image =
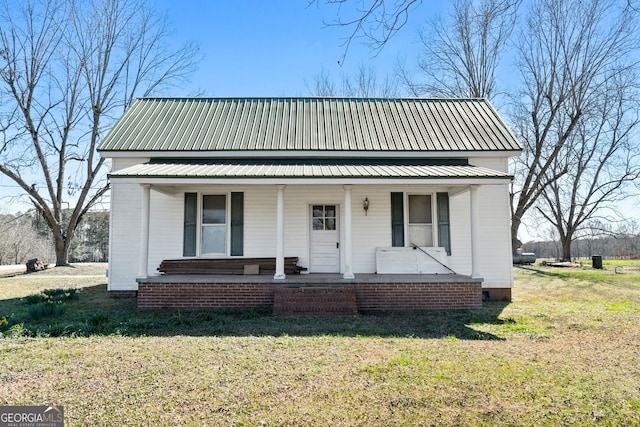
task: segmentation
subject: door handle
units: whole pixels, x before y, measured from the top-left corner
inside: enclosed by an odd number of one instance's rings
[[[339,242],[336,242],[336,248],[339,249]]]

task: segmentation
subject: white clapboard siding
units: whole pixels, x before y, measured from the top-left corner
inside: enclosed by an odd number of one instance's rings
[[[135,280],[138,272],[138,264],[140,245],[140,231],[142,188],[136,184],[123,184],[113,181],[112,186],[110,223],[110,241],[108,290],[137,290],[137,284]]]
[[[150,196],[149,241],[148,263],[147,270],[150,275],[156,275],[160,273],[156,270],[163,259],[172,259],[182,257],[183,250],[184,202],[184,194],[167,195],[151,189]]]
[[[495,288],[506,287],[511,287],[513,282],[512,275],[512,257],[510,231],[510,215],[508,189],[508,184],[501,186],[481,186],[478,190],[478,200],[480,216],[479,251],[479,272],[484,279],[483,287],[491,287]]]
[[[479,167],[487,168],[506,173],[509,173],[509,166],[508,159],[503,157],[487,157],[485,158],[477,158],[469,159],[470,164]]]
[[[150,159],[146,158],[130,158],[111,158],[111,172],[115,172],[122,169],[139,164],[147,162]]]

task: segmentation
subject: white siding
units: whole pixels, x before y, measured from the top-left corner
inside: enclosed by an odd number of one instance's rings
[[[149,242],[149,253],[147,270],[150,275],[156,275],[160,273],[156,270],[163,259],[181,258],[183,251],[183,243],[182,245],[184,222],[184,194],[182,193],[171,196],[154,191],[153,186],[150,195]]]
[[[449,262],[449,267],[460,274],[471,275],[471,246],[470,207],[469,190],[457,193],[449,198],[450,218],[451,250],[451,254]]]
[[[483,287],[491,287],[495,288],[506,287],[512,287],[512,257],[510,233],[510,215],[508,191],[508,184],[501,186],[481,186],[478,190],[478,199],[481,229],[479,235],[480,239],[479,252],[479,272],[484,278]]]
[[[492,157],[482,157],[478,158],[470,158],[468,163],[474,166],[492,169],[502,172],[507,173],[509,172],[508,159],[501,157],[494,158]]]
[[[115,172],[122,169],[135,165],[147,162],[150,159],[146,158],[112,158],[111,160],[112,164],[111,168],[111,172]]]
[[[122,184],[115,181],[112,185],[111,194],[110,235],[109,273],[108,290],[137,290],[137,284],[135,280],[137,275],[140,243],[141,206],[142,188],[136,184]]]

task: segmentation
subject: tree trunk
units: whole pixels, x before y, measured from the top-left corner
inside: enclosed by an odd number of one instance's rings
[[[571,236],[565,236],[561,238],[562,253],[562,257],[561,261],[566,262],[570,262],[571,260],[571,240],[572,240]]]
[[[517,250],[521,247],[522,243],[517,237],[519,228],[521,224],[521,219],[515,215],[511,218],[511,238],[512,250],[512,254],[515,254]]]
[[[70,247],[67,243],[68,239],[66,239],[61,236],[60,237],[56,236],[55,241],[56,266],[68,266],[68,259]]]

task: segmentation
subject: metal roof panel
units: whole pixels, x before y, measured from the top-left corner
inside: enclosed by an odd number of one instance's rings
[[[277,160],[261,162],[239,161],[210,162],[182,161],[153,161],[128,167],[110,174],[110,178],[136,177],[157,178],[161,177],[182,178],[217,177],[260,178],[440,178],[498,178],[511,179],[510,175],[492,169],[467,165],[452,165],[422,164],[415,162],[339,162],[333,162],[293,161],[282,163]]]
[[[99,147],[99,151],[165,151],[169,152],[226,151],[353,151],[357,152],[376,151],[414,152],[427,151],[519,151],[522,147],[486,99],[358,98],[142,98],[135,101],[115,125]]]

